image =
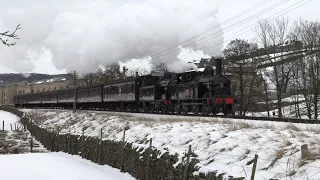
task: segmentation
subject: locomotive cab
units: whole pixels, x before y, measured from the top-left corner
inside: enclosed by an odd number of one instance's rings
[[[203,74],[200,79],[199,82],[198,87],[199,94],[199,98],[208,98],[212,96],[212,90],[211,85],[212,81],[214,78],[214,70],[212,66],[209,66],[205,67]]]

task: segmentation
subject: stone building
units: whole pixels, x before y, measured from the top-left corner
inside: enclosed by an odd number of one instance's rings
[[[22,82],[10,84],[7,84],[0,86],[0,105],[13,105],[14,103],[14,96],[20,94],[25,94],[38,93],[51,91],[63,89],[68,89],[70,83],[64,80],[65,81],[57,81],[51,82],[41,81],[33,83],[27,82]]]
[[[12,105],[14,104],[13,99],[13,98],[16,94],[17,90],[17,85],[13,84],[6,86],[1,86],[0,89],[0,105]]]
[[[64,89],[67,89],[69,87],[67,82],[65,81],[61,81],[57,82],[48,82],[40,83],[30,84],[26,86],[25,91],[27,92],[30,91],[30,93],[38,93],[52,91]],[[24,93],[26,94],[28,93]]]

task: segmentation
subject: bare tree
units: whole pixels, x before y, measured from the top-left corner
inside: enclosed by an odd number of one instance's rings
[[[240,39],[236,39],[231,41],[223,51],[225,57],[227,61],[227,65],[229,69],[232,69],[232,72],[236,74],[236,79],[235,83],[234,88],[238,89],[240,98],[239,106],[240,115],[245,115],[251,103],[251,96],[253,91],[253,87],[255,80],[256,72],[251,70],[254,70],[255,58],[240,58],[249,54],[252,50],[257,48],[257,44],[249,43],[248,41]]]
[[[109,81],[110,80],[116,80],[123,79],[125,78],[123,73],[122,73],[120,69],[121,69],[119,63],[113,63],[111,64],[106,66],[105,69],[105,80]]]
[[[0,32],[0,39],[2,43],[6,46],[11,47],[9,46],[13,46],[17,43],[15,42],[10,42],[9,39],[19,39],[17,34],[16,33],[17,31],[21,29],[21,28],[20,24],[18,24],[13,32],[6,31],[4,32]]]
[[[166,64],[164,63],[156,63],[158,64],[154,64],[153,63],[151,72],[154,72],[163,73],[167,71]]]
[[[267,53],[266,57],[270,60],[268,61],[273,64],[271,66],[273,71],[266,71],[266,75],[276,87],[277,102],[278,116],[282,118],[282,100],[283,94],[287,89],[288,82],[291,77],[291,69],[292,71],[291,65],[285,63],[283,55],[284,53],[280,47],[280,52],[278,55],[275,48],[281,46],[286,43],[285,42],[289,34],[289,20],[286,18],[278,18],[274,22],[266,21],[260,21],[259,26],[257,30],[258,37],[264,49],[274,48],[272,55]],[[277,61],[277,64],[272,62]],[[275,59],[276,56],[280,56]]]
[[[318,107],[320,95],[320,53],[319,54],[320,48],[320,22],[312,22],[304,21],[300,20],[300,21],[296,23],[295,30],[296,35],[305,45],[308,48],[309,52],[303,59],[300,59],[297,69],[301,70],[300,71],[301,77],[299,83],[299,87],[305,99],[306,106],[307,112],[307,116],[312,119],[312,111],[314,114],[314,118],[317,119],[318,117]]]

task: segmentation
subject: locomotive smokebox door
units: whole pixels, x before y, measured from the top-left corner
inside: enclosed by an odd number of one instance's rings
[[[181,81],[184,83],[190,82],[194,80],[198,73],[196,72],[189,72],[184,74],[183,74],[181,78]]]
[[[204,76],[210,76],[210,75],[214,76],[214,70],[212,66],[206,66],[204,70]]]

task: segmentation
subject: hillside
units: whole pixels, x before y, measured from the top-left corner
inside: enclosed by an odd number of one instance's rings
[[[64,78],[66,78],[67,74],[62,74],[52,75],[44,74],[32,73],[28,74],[18,73],[9,73],[7,74],[0,74],[0,85],[6,85],[23,81],[32,82],[43,80],[52,79],[56,78],[58,80]]]

